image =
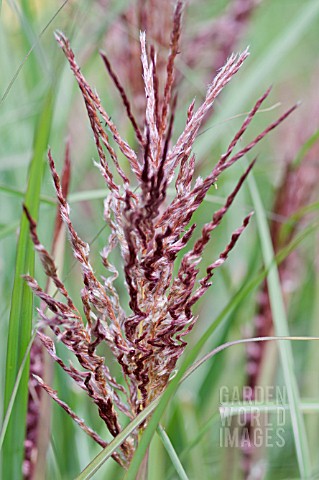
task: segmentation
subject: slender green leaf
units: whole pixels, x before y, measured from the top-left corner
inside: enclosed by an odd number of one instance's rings
[[[158,425],[157,430],[158,435],[159,435],[172,462],[178,475],[181,480],[188,480],[188,477],[184,469],[174,448],[167,434],[164,429],[161,425]]]
[[[137,416],[135,418],[127,427],[123,429],[119,435],[104,449],[95,457],[92,461],[79,475],[76,480],[84,480],[92,478],[93,476],[100,468],[105,462],[116,450],[131,433],[135,429],[150,415],[159,403],[160,398],[158,397],[150,404]]]
[[[289,331],[285,308],[277,266],[273,261],[274,257],[274,253],[269,230],[263,206],[254,177],[251,175],[248,179],[248,184],[256,212],[256,216],[259,235],[264,261],[265,268],[269,270],[267,276],[267,282],[271,308],[275,331],[278,336],[289,336]],[[290,408],[296,450],[301,478],[309,478],[311,472],[310,457],[308,444],[303,417],[299,407],[300,401],[300,397],[297,382],[295,375],[293,355],[291,345],[287,342],[279,342],[279,348],[284,376]]]
[[[7,411],[17,377],[19,367],[27,350],[31,335],[33,303],[31,291],[21,276],[27,273],[33,274],[34,268],[34,250],[29,234],[29,226],[26,216],[22,215],[20,226],[20,233],[18,243],[9,323],[4,400],[4,411]],[[6,460],[3,464],[3,473],[2,478],[19,479],[22,475],[23,446],[26,424],[26,415],[28,391],[29,358],[26,363],[10,418],[3,446],[3,455]],[[52,91],[49,90],[44,102],[43,108],[36,125],[34,141],[34,151],[30,166],[28,182],[25,198],[25,203],[33,217],[37,219],[41,185],[45,163],[44,158],[47,149],[48,139],[52,117]]]
[[[0,436],[0,451],[1,451],[7,428],[11,414],[14,403],[18,390],[20,383],[28,357],[29,353],[30,353],[31,347],[37,333],[34,333],[30,339],[28,346],[21,363],[16,379],[10,400],[8,406],[7,411],[6,411],[2,425]]]

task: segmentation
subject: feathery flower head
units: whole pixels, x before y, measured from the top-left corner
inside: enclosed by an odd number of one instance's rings
[[[26,276],[29,285],[51,312],[39,308],[40,318],[76,357],[82,369],[67,365],[57,356],[53,340],[40,329],[39,336],[50,355],[61,367],[89,396],[98,408],[99,415],[113,436],[119,435],[121,428],[118,411],[132,419],[165,389],[176,363],[186,346],[185,337],[192,329],[196,320],[192,308],[208,289],[215,269],[223,264],[249,222],[251,213],[245,218],[217,259],[209,265],[203,278],[198,278],[199,264],[212,233],[220,224],[253,166],[252,162],[229,195],[225,203],[202,228],[201,232],[193,247],[186,249],[196,227],[192,220],[193,215],[203,202],[206,194],[222,173],[247,153],[271,130],[281,122],[293,111],[294,106],[235,154],[234,150],[262,103],[269,94],[269,90],[257,101],[224,153],[213,167],[206,178],[194,178],[195,160],[192,148],[204,118],[211,110],[215,99],[240,68],[248,55],[247,50],[238,55],[231,56],[209,86],[203,103],[196,109],[194,101],[189,107],[184,129],[173,146],[172,137],[177,99],[174,89],[175,61],[178,56],[183,2],[178,1],[175,10],[163,92],[159,92],[156,68],[156,54],[153,46],[149,47],[144,32],[140,34],[141,56],[146,101],[145,122],[143,130],[133,115],[133,109],[122,85],[105,53],[101,53],[103,61],[120,94],[126,114],[135,132],[137,149],[133,149],[121,136],[116,126],[102,105],[99,97],[89,85],[77,64],[68,39],[60,32],[56,32],[56,38],[67,59],[81,91],[89,119],[99,158],[99,169],[105,180],[109,193],[104,204],[104,218],[110,229],[110,235],[106,246],[101,253],[102,263],[111,275],[101,281],[96,277],[89,258],[90,246],[78,236],[71,219],[69,206],[64,195],[52,155],[49,150],[49,162],[62,218],[67,228],[74,255],[82,268],[83,286],[81,297],[84,319],[58,276],[54,261],[38,239],[35,223],[26,209],[30,224],[31,236],[46,273],[64,299],[59,301],[45,292],[32,277]],[[124,310],[114,284],[118,271],[108,258],[115,247],[120,249],[129,299],[129,312]],[[125,382],[119,383],[113,378],[104,358],[95,351],[102,342],[107,344],[121,368]],[[103,447],[107,443],[94,432],[63,402],[51,388],[38,379],[39,383],[55,401],[59,403],[86,432]],[[114,459],[124,466],[128,466],[137,443],[137,434],[124,441]],[[127,176],[120,163],[118,150],[124,155],[132,172]],[[167,198],[167,189],[172,183],[175,187],[175,196],[170,202]],[[178,256],[183,250],[184,254],[179,262],[177,274],[173,275]],[[117,173],[113,174],[109,166],[112,161]],[[117,147],[111,146],[110,135]]]

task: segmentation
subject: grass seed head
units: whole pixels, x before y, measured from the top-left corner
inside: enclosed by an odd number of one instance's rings
[[[247,153],[271,130],[284,120],[295,108],[291,109],[234,154],[235,148],[269,92],[265,93],[255,104],[227,149],[205,178],[195,178],[196,159],[192,149],[203,121],[211,111],[215,100],[240,69],[248,55],[247,49],[238,55],[231,55],[210,84],[204,101],[197,108],[194,103],[189,106],[184,128],[174,144],[172,140],[175,112],[178,108],[175,69],[175,61],[180,49],[182,2],[178,1],[175,9],[164,82],[159,82],[156,49],[147,43],[147,32],[140,35],[141,57],[145,95],[145,114],[142,121],[134,116],[134,109],[108,57],[102,52],[102,59],[121,97],[124,107],[123,113],[131,123],[136,136],[135,149],[124,140],[102,104],[98,95],[89,85],[77,63],[68,39],[60,32],[56,32],[56,39],[64,53],[81,91],[99,158],[99,167],[109,190],[105,203],[104,216],[110,230],[109,242],[102,252],[102,261],[110,275],[102,281],[97,278],[90,262],[90,245],[79,237],[70,216],[70,211],[52,155],[49,150],[49,163],[61,214],[67,230],[74,255],[81,268],[83,284],[81,297],[84,319],[72,301],[66,288],[58,277],[53,258],[41,244],[36,232],[36,225],[26,209],[30,224],[31,236],[46,273],[56,286],[64,300],[59,301],[42,290],[34,278],[26,277],[29,285],[46,306],[39,311],[41,319],[77,358],[80,368],[65,365],[55,352],[54,344],[40,329],[39,336],[50,355],[92,400],[97,407],[99,415],[112,435],[116,436],[122,431],[118,411],[132,419],[165,389],[176,363],[186,346],[185,338],[195,324],[193,307],[209,288],[214,271],[224,263],[248,224],[252,214],[245,218],[217,259],[209,265],[203,278],[199,278],[199,264],[212,233],[220,225],[255,162],[249,166],[224,204],[202,228],[197,240],[192,248],[187,247],[196,227],[192,220],[194,214],[203,202],[208,191],[220,175]],[[129,295],[129,312],[122,306],[114,282],[118,274],[116,266],[111,263],[109,256],[114,248],[120,248],[126,287]],[[123,385],[112,376],[103,356],[95,351],[102,342],[108,346],[122,370],[124,380]],[[39,379],[39,383],[56,402],[60,404],[87,433],[101,445],[103,441],[59,399],[56,393]],[[137,433],[123,443],[115,459],[124,466],[130,462],[137,442]],[[128,175],[123,170],[118,155],[119,150],[126,159],[131,170]],[[174,182],[176,192],[173,199],[167,200],[167,189]],[[175,276],[174,272],[177,261],[179,265]]]

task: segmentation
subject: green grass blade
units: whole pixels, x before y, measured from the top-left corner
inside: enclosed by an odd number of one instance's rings
[[[92,461],[78,476],[75,480],[86,480],[92,478],[93,476],[100,468],[105,462],[116,450],[131,433],[136,428],[150,415],[159,403],[160,398],[157,398],[150,404],[125,428],[121,432],[112,442],[95,457]]]
[[[188,480],[188,477],[184,469],[174,448],[167,434],[164,429],[161,425],[158,425],[157,432],[160,437],[171,460],[180,479],[183,480]]]
[[[269,269],[267,277],[267,281],[271,308],[275,330],[277,336],[289,336],[289,331],[284,303],[282,295],[280,281],[277,266],[273,261],[274,255],[270,234],[263,206],[253,174],[248,179],[248,183],[252,199],[254,204],[259,235],[265,268]],[[300,474],[302,478],[309,478],[311,472],[310,457],[308,444],[303,417],[299,406],[300,402],[300,397],[297,382],[294,371],[294,361],[291,346],[289,342],[279,342],[279,349],[291,414],[295,445]]]
[[[27,273],[33,274],[34,268],[34,249],[29,234],[29,225],[26,217],[22,214],[18,243],[9,324],[4,399],[4,411],[7,411],[18,373],[18,369],[21,364],[29,343],[31,335],[33,306],[32,293],[21,276]],[[4,457],[2,478],[18,479],[22,477],[23,444],[25,435],[29,369],[29,359],[27,359],[26,364],[21,380],[15,403],[12,410],[3,447],[3,459]],[[30,164],[28,183],[25,199],[25,203],[33,217],[37,218],[38,213],[40,192],[45,163],[44,158],[46,152],[52,116],[52,94],[51,89],[46,98],[35,130],[34,147],[33,157]]]
[[[11,413],[21,380],[28,357],[34,340],[37,333],[34,333],[31,338],[29,342],[28,347],[25,353],[17,375],[15,383],[10,400],[8,406],[7,411],[6,411],[2,425],[0,436],[0,451],[1,451],[7,428],[11,414]]]

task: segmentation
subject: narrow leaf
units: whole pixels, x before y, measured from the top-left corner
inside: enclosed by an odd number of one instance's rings
[[[164,429],[160,424],[157,429],[157,432],[160,437],[171,460],[180,479],[183,480],[188,480],[188,477],[185,471],[175,450],[167,434]]]
[[[14,388],[19,367],[27,350],[31,335],[33,306],[32,293],[21,276],[26,273],[33,274],[34,268],[34,250],[29,235],[29,225],[26,217],[23,213],[21,220],[17,251],[9,324],[4,399],[4,412],[7,411]],[[8,478],[17,479],[22,478],[22,466],[24,447],[24,440],[26,425],[26,416],[28,392],[29,362],[28,357],[22,376],[15,403],[12,409],[3,446],[3,455],[6,460],[3,464],[2,471],[2,478]],[[38,123],[35,129],[34,146],[34,152],[30,165],[28,183],[25,198],[25,202],[33,218],[37,218],[38,213],[40,192],[45,162],[44,158],[47,146],[52,117],[52,91],[49,90],[44,102],[43,108],[38,119]]]
[[[274,253],[264,208],[260,197],[256,183],[252,174],[248,181],[249,187],[256,213],[257,224],[265,268],[269,269],[267,277],[267,282],[271,308],[275,331],[278,336],[289,336],[289,331],[287,319],[277,266],[273,261],[274,257]],[[299,466],[300,474],[302,478],[309,478],[311,472],[310,457],[308,444],[303,417],[300,408],[300,398],[297,381],[295,374],[293,355],[291,345],[287,342],[279,342],[279,349],[290,408],[296,452]]]

